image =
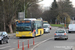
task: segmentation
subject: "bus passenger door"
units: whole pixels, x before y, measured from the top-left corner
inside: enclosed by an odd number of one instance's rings
[[[38,28],[36,23],[35,27],[36,25],[36,34],[38,34]]]

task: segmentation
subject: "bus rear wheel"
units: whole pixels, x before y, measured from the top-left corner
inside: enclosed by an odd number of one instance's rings
[[[40,30],[40,35],[41,37],[42,33]]]

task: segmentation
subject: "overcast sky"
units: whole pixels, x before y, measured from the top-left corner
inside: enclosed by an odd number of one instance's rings
[[[47,7],[51,5],[54,0],[45,0],[39,3],[43,4],[44,7]],[[69,0],[72,1],[73,6],[75,7],[75,0]]]

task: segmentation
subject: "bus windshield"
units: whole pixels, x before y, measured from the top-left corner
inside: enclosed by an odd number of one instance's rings
[[[16,31],[31,31],[31,27],[30,26],[27,26],[23,27],[16,27]]]
[[[31,31],[31,23],[17,23],[16,26],[16,31]]]

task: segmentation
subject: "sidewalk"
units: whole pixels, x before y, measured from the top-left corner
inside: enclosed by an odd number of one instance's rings
[[[15,33],[11,33],[13,34],[8,34],[9,38],[11,36],[15,36]]]

